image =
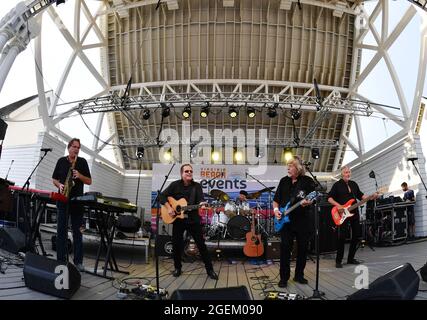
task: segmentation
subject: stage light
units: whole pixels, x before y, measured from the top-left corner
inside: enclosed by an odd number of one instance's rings
[[[285,163],[286,163],[291,160],[294,156],[292,150],[292,148],[284,148],[283,153],[283,158]]]
[[[238,114],[238,112],[236,108],[234,107],[230,107],[228,112],[230,117],[232,118],[236,118]]]
[[[319,159],[320,155],[320,153],[319,148],[312,148],[311,150],[311,154],[313,159]]]
[[[247,114],[249,118],[254,118],[256,114],[255,111],[256,110],[252,107],[248,107],[247,110]]]
[[[166,151],[163,155],[164,160],[169,161],[172,159],[172,153],[171,149],[168,149],[168,151]]]
[[[182,113],[182,116],[186,119],[188,119],[191,115],[191,108],[189,105],[185,107]]]
[[[209,114],[209,103],[207,103],[207,105],[202,107],[200,112],[200,116],[203,118],[207,118]]]
[[[243,160],[243,154],[242,152],[237,150],[237,148],[235,148],[234,151],[234,158],[236,162],[239,162]]]
[[[169,116],[170,114],[170,107],[168,107],[165,103],[161,103],[162,111],[162,117],[165,118]]]
[[[137,146],[136,156],[138,159],[142,159],[144,155],[144,147],[140,146],[138,148]]]
[[[261,151],[259,146],[256,146],[255,149],[255,156],[258,158],[263,158],[265,155],[263,151]]]
[[[297,120],[300,119],[301,115],[301,114],[300,110],[291,110],[291,117],[293,120]]]
[[[219,161],[220,159],[220,155],[218,151],[213,151],[211,154],[211,159],[215,162]]]
[[[269,107],[267,113],[267,115],[271,118],[275,118],[277,115],[277,111],[275,107]]]
[[[148,120],[150,117],[150,111],[149,109],[145,109],[143,112],[143,118],[144,120]]]

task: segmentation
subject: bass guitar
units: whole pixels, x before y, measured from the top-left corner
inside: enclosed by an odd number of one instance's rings
[[[187,202],[185,198],[180,198],[182,199],[177,200],[172,197],[168,197],[167,200],[168,205],[166,205],[166,202],[165,204],[161,206],[161,216],[164,223],[169,224],[173,223],[177,218],[183,219],[189,216],[185,213],[188,211],[191,211],[199,208],[203,205],[197,204],[199,205],[187,205]],[[169,213],[169,209],[168,204],[173,210],[174,211],[174,215],[172,217]]]
[[[274,218],[274,224],[275,232],[279,232],[283,227],[285,224],[290,222],[290,220],[288,214],[299,207],[301,204],[303,200],[312,201],[316,199],[319,195],[319,192],[315,191],[314,191],[310,193],[303,199],[291,206],[290,202],[288,202],[285,206],[279,207],[279,211],[281,212],[281,216],[278,220],[275,215]]]
[[[243,250],[244,254],[248,257],[258,257],[264,254],[264,249],[260,234],[256,234],[255,227],[254,211],[253,213],[252,211],[252,216],[251,231],[246,234],[246,243],[244,246]]]

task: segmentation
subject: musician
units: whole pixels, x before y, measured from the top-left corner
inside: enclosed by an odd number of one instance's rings
[[[358,208],[356,208],[350,212],[355,215],[346,219],[342,225],[338,227],[337,238],[336,268],[343,268],[342,261],[344,254],[344,248],[346,235],[345,230],[350,224],[351,232],[351,239],[349,251],[348,253],[347,264],[351,264],[356,265],[361,263],[355,258],[358,242],[361,235],[360,221]],[[355,181],[351,180],[351,169],[347,166],[341,167],[341,174],[342,178],[333,185],[328,195],[328,202],[334,206],[337,206],[339,210],[343,209],[343,205],[351,199],[360,200],[368,198],[369,196],[364,195]],[[374,194],[370,199],[376,199],[379,194]]]
[[[204,262],[207,274],[212,279],[217,280],[218,277],[214,270],[202,233],[202,228],[200,222],[200,218],[197,210],[187,212],[189,218],[177,219],[173,222],[172,238],[174,265],[175,269],[172,273],[174,277],[179,277],[182,272],[182,266],[181,259],[184,245],[183,234],[186,229],[193,238]],[[188,205],[193,205],[197,204],[204,205],[204,196],[202,190],[201,185],[193,180],[193,167],[189,164],[185,164],[180,167],[181,179],[173,182],[163,191],[160,197],[161,204],[167,207],[171,216],[175,216],[174,211],[167,201],[167,197],[172,197],[177,200],[185,198]]]
[[[407,210],[408,228],[408,233],[409,239],[414,239],[415,235],[415,221],[414,206],[410,205],[411,206],[407,206]],[[401,185],[402,189],[404,192],[403,201],[415,201],[415,196],[414,191],[408,188],[408,184],[404,181]]]
[[[69,193],[68,198],[70,199],[77,196],[83,195],[83,190],[84,184],[90,185],[92,182],[91,176],[87,161],[83,158],[78,156],[80,149],[80,139],[74,138],[68,142],[68,155],[60,158],[57,162],[54,171],[52,175],[53,183],[58,189],[60,194],[64,194],[64,185],[68,176],[74,183]],[[70,202],[67,204],[57,201],[57,215],[57,260],[66,262],[66,256],[68,216],[71,218],[71,224],[73,236],[73,241],[74,257],[73,261],[79,271],[84,271],[83,260],[83,253],[82,234],[80,229],[83,225],[83,209],[81,205]],[[75,168],[70,172],[73,162]]]
[[[281,178],[276,192],[273,201],[274,214],[277,219],[281,219],[281,213],[278,207],[283,207],[290,202],[292,205],[302,200],[301,205],[289,214],[290,222],[285,224],[280,232],[281,237],[280,268],[280,279],[278,286],[282,288],[286,287],[290,276],[290,265],[291,251],[293,247],[293,241],[296,236],[297,244],[297,257],[294,280],[302,284],[307,284],[308,282],[304,277],[304,271],[306,263],[308,242],[310,229],[310,221],[309,217],[311,201],[304,199],[307,195],[315,189],[315,184],[312,178],[305,175],[305,169],[299,157],[296,156],[287,163],[288,176]]]
[[[237,199],[236,200],[236,204],[239,205],[247,202],[248,193],[244,190],[241,190],[239,193],[239,195]]]

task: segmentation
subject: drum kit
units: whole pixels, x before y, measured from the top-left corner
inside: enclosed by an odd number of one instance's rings
[[[251,209],[249,202],[238,199],[234,202],[227,193],[217,189],[213,189],[206,197],[211,199],[209,207],[211,208],[212,216],[210,220],[208,214],[210,210],[206,209],[205,227],[206,235],[209,240],[214,239],[221,239],[244,240],[247,234],[251,229],[251,221],[252,215],[255,215],[256,230],[261,233],[268,234],[272,229],[271,227],[272,217],[268,216],[262,215],[263,211],[270,212],[268,204],[263,206],[260,201],[261,195],[265,192],[270,192],[275,188],[266,188],[250,194],[245,199],[256,201],[256,205]]]

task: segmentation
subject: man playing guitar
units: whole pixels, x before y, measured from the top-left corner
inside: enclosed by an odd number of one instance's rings
[[[375,199],[379,196],[376,193],[371,196],[364,195],[359,188],[358,184],[350,179],[351,177],[351,169],[347,166],[341,167],[341,174],[342,178],[333,185],[328,195],[328,202],[334,206],[336,206],[341,213],[344,209],[344,204],[351,199],[360,200],[369,199],[367,198]],[[351,239],[347,262],[347,263],[356,265],[360,263],[359,261],[354,258],[357,248],[358,241],[361,234],[360,221],[357,207],[351,211],[353,215],[348,218],[338,227],[337,238],[336,268],[342,268],[342,260],[344,255],[345,235],[345,229],[350,223],[351,231]]]
[[[185,229],[189,232],[193,238],[201,255],[203,261],[208,275],[211,279],[217,280],[218,276],[215,272],[203,238],[198,209],[187,212],[188,217],[181,219],[175,219],[173,223],[172,239],[174,263],[175,269],[173,272],[173,277],[180,277],[182,268],[181,257],[183,252],[184,242],[183,236]],[[173,182],[163,191],[160,197],[161,204],[167,208],[171,217],[175,217],[176,213],[172,207],[168,202],[168,196],[178,200],[184,198],[189,205],[204,204],[204,196],[202,190],[201,185],[193,180],[193,167],[189,164],[183,164],[180,169],[181,179]]]

